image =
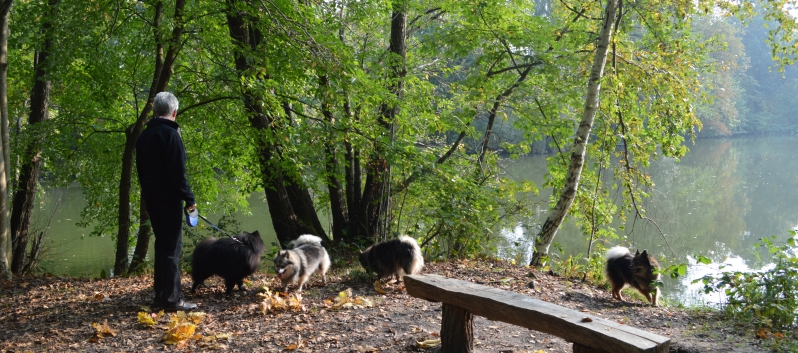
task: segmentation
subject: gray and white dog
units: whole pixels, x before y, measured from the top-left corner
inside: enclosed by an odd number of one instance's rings
[[[302,291],[303,286],[314,272],[320,272],[324,284],[326,285],[326,273],[330,266],[331,262],[327,252],[321,244],[322,240],[320,237],[308,234],[304,234],[295,240],[290,242],[288,246],[288,250],[280,250],[274,260],[275,269],[279,278],[282,282],[282,291],[286,291],[289,284],[298,284],[298,292]]]

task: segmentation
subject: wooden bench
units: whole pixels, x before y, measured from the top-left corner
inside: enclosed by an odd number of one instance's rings
[[[517,293],[435,275],[405,275],[404,280],[408,294],[414,297],[442,303],[441,350],[445,353],[473,352],[473,315],[481,316],[491,320],[504,322],[557,336],[573,343],[573,353],[607,353],[646,352],[667,353],[671,339],[635,328],[533,298]]]

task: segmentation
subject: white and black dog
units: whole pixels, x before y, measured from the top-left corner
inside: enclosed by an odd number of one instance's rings
[[[326,273],[330,267],[331,261],[325,248],[321,245],[322,239],[317,236],[306,234],[289,243],[289,250],[280,250],[274,260],[275,269],[279,278],[282,282],[282,291],[286,291],[289,284],[298,284],[298,292],[302,291],[303,286],[314,272],[320,272],[324,284],[326,285]]]
[[[419,246],[414,238],[407,236],[401,236],[397,239],[378,243],[373,245],[362,251],[359,257],[359,261],[365,270],[371,271],[377,274],[377,280],[393,275],[399,281],[402,271],[406,274],[417,274],[424,268],[424,260]]]

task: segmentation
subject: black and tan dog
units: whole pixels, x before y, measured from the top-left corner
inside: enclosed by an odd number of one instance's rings
[[[645,249],[641,254],[638,249],[633,256],[627,248],[617,246],[608,250],[606,254],[606,273],[611,285],[613,298],[624,301],[620,291],[627,285],[628,285],[638,290],[653,306],[657,306],[657,300],[659,293],[659,289],[654,284],[660,277],[657,272],[659,265],[656,259],[648,254]]]

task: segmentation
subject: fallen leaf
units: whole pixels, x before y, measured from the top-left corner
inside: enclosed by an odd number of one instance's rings
[[[92,327],[97,331],[96,333],[96,337],[101,338],[109,336],[116,336],[117,332],[117,330],[112,329],[108,324],[107,319],[105,319],[103,324],[93,323],[92,322]]]
[[[355,345],[354,350],[359,353],[370,353],[379,352],[379,349],[369,346],[363,346]]]
[[[201,312],[194,312],[187,314],[182,311],[177,312],[177,313],[170,315],[170,321],[166,332],[163,337],[164,343],[171,345],[179,345],[190,339],[199,339],[202,338],[195,335],[195,331],[199,322],[205,317],[205,313]]]
[[[381,286],[380,280],[379,279],[374,282],[373,286],[375,290],[376,291],[380,294],[385,294],[387,293]]]
[[[423,349],[427,349],[436,347],[441,344],[441,339],[435,339],[431,340],[426,340],[419,342],[417,340],[417,347]]]
[[[146,312],[139,312],[138,315],[138,322],[145,325],[152,326],[156,324],[156,322],[153,316]]]

